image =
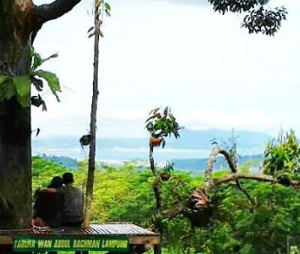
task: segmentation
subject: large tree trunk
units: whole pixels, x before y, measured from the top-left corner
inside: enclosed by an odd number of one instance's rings
[[[31,216],[31,132],[30,107],[22,108],[14,96],[12,99],[0,102],[0,201],[0,228],[24,228],[29,227]],[[34,6],[31,1],[16,1],[0,0],[0,75],[12,76],[16,75],[21,76],[29,73],[31,59],[30,55],[31,39],[31,28]]]
[[[18,102],[15,96],[9,99],[0,100],[0,229],[7,228],[13,229],[22,228],[26,228],[30,226],[32,201],[31,194],[31,116],[30,107],[22,108]],[[57,0],[50,4],[46,4],[38,6],[34,6],[32,0],[0,0],[0,75],[11,76],[21,76],[29,74],[31,62],[31,48],[34,36],[44,23],[50,20],[55,19],[61,16],[72,9],[81,0]]]
[[[30,108],[25,109],[25,110],[20,107],[17,101],[14,99],[1,104],[0,123],[0,193],[2,201],[0,209],[8,212],[0,213],[0,228],[24,228],[29,227],[31,216],[31,147],[30,136],[31,132],[30,119]]]

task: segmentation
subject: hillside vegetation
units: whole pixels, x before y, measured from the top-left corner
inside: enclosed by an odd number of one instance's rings
[[[219,187],[212,198],[217,201],[213,204],[212,210],[213,214],[210,222],[205,228],[193,228],[188,220],[180,216],[174,219],[162,221],[164,229],[163,244],[165,253],[173,254],[188,253],[216,254],[231,253],[249,254],[260,253],[287,253],[286,244],[288,235],[292,242],[300,233],[300,192],[296,189],[278,184],[263,183],[245,180],[240,182],[245,190],[250,194],[255,201],[254,206],[242,192],[237,190],[236,184],[229,184]],[[153,212],[155,208],[155,201],[152,189],[153,177],[150,170],[141,170],[132,163],[128,163],[120,168],[102,165],[96,169],[95,179],[94,200],[92,215],[92,221],[97,223],[112,222],[131,222],[151,229]],[[162,185],[163,209],[186,200],[193,189],[202,185],[204,180],[202,175],[194,176],[188,173],[174,170],[170,179]],[[53,176],[60,175],[69,170],[62,166],[38,157],[33,157],[33,190],[47,185]],[[87,168],[87,162],[79,162],[79,167],[75,174],[75,184],[84,191]],[[224,176],[230,172],[224,171],[215,173],[215,177]],[[249,167],[243,167],[242,171],[246,173]]]

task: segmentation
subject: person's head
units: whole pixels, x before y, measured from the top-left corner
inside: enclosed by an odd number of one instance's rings
[[[72,184],[74,181],[73,174],[69,172],[65,173],[64,173],[62,177],[63,177],[63,182],[66,186],[68,184]]]
[[[61,177],[57,176],[53,177],[53,178],[49,186],[47,187],[50,188],[59,188],[61,187],[63,183],[63,179]]]

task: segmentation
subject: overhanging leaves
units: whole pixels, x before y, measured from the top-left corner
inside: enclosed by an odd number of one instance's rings
[[[25,96],[21,96],[17,95],[17,99],[19,103],[22,107],[29,107],[30,103],[29,102],[29,97],[30,97],[29,95]]]
[[[7,78],[7,76],[1,75],[0,76],[0,86]]]
[[[258,1],[256,0],[208,0],[213,6],[214,11],[223,13],[224,14],[229,11],[232,12],[239,12],[248,11],[258,4]]]
[[[41,79],[33,78],[32,77],[32,82],[35,87],[39,92],[42,91],[43,87],[43,81]]]
[[[12,78],[12,81],[16,89],[17,93],[20,97],[24,97],[29,95],[30,93],[30,89],[31,81],[29,77],[30,76],[16,76]]]
[[[31,71],[33,72],[45,62],[53,58],[59,57],[57,53],[53,54],[47,58],[43,59],[41,57],[39,53],[33,52],[32,55],[33,65],[32,63]]]
[[[0,101],[4,100],[4,99],[8,100],[12,98],[12,97],[16,95],[16,91],[15,87],[10,79],[6,79],[0,86]]]
[[[39,76],[41,78],[45,79],[48,83],[49,86],[52,92],[55,96],[58,101],[60,101],[58,96],[57,93],[57,92],[61,92],[60,83],[59,85],[59,80],[55,74],[47,71],[46,71],[41,70],[37,71],[33,74]]]
[[[260,8],[256,10],[252,10],[244,19],[242,26],[248,29],[249,33],[261,33],[272,36],[273,35],[278,31],[281,26],[281,22],[286,19],[287,10],[283,7],[273,9],[275,10],[268,10],[263,8],[265,7],[260,7]]]
[[[208,0],[208,2],[212,4],[214,11],[224,14],[228,12],[240,13],[244,12],[248,13],[245,17],[243,21],[242,26],[248,29],[249,33],[260,33],[272,36],[278,31],[281,25],[282,20],[285,20],[287,12],[284,7],[279,7],[272,9],[268,9],[264,7],[270,0]]]
[[[15,77],[0,76],[0,101],[5,100],[9,100],[14,96],[16,96],[19,103],[22,107],[27,107],[29,106],[29,102],[30,90],[31,80],[29,76],[13,76]]]
[[[39,54],[35,52],[32,53],[33,63],[31,69],[33,71],[35,71],[42,63],[42,59],[40,55],[41,54]]]

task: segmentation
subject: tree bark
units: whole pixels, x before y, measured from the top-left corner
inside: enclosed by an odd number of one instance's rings
[[[0,229],[8,228],[11,229],[26,228],[30,227],[32,201],[31,178],[31,112],[30,107],[22,108],[18,102],[15,96],[11,98],[0,101]],[[31,0],[0,0],[0,75],[10,76],[8,77],[17,76],[28,75],[30,70],[31,60],[31,52],[34,36],[42,25],[46,20],[41,20],[38,24],[38,17],[49,17],[56,18],[69,11],[71,6],[70,2],[75,6],[79,1],[58,0],[54,2],[57,7],[60,2],[59,13],[57,8],[49,8],[41,13],[42,8],[36,7]],[[62,5],[63,2],[68,2],[68,5]],[[52,14],[57,13],[57,15]]]
[[[36,22],[40,24],[42,24],[48,21],[56,19],[60,17],[66,13],[72,10],[74,6],[78,4],[81,0],[57,0],[49,4],[44,4],[36,7]]]
[[[1,206],[1,210],[4,211],[0,216],[0,228],[24,228],[29,227],[31,216],[31,130],[30,107],[22,108],[17,101],[15,97],[11,99],[0,102],[0,180]],[[2,0],[0,3],[0,75],[12,76],[17,75],[25,75],[29,73],[31,59],[30,55],[31,45],[31,30],[34,6],[31,1],[12,1]]]
[[[228,151],[224,148],[220,146],[216,146],[212,151],[211,154],[208,159],[207,168],[205,172],[205,186],[209,191],[209,186],[213,183],[211,183],[213,168],[213,166],[216,160],[216,157],[220,154],[222,154],[225,158],[230,168],[232,173],[236,173],[238,169],[237,164],[236,158],[233,158]],[[238,178],[235,180],[237,188],[244,193],[253,206],[255,205],[255,201],[254,200],[249,194],[241,185]]]
[[[157,170],[156,169],[154,160],[153,155],[153,146],[151,140],[149,142],[149,155],[150,167],[153,174],[155,178],[153,184],[153,189],[155,197],[156,203],[155,216],[153,217],[158,218],[162,217],[161,216],[161,207],[162,203],[161,194],[161,189],[162,181],[160,176]],[[158,230],[161,235],[163,234],[163,227],[160,219],[154,221],[155,226]]]
[[[94,25],[95,29],[94,42],[94,63],[93,86],[93,92],[91,110],[90,134],[91,139],[90,142],[89,156],[88,171],[88,175],[86,187],[86,199],[84,221],[84,225],[85,227],[89,226],[90,222],[90,214],[92,209],[93,195],[94,177],[95,165],[96,143],[96,125],[97,115],[98,93],[99,95],[98,86],[98,73],[99,51],[99,46],[100,28],[99,11],[99,7],[96,6],[96,0],[95,3],[95,8]]]
[[[160,191],[161,183],[161,178],[159,174],[156,169],[154,160],[153,155],[153,146],[150,140],[149,145],[149,155],[150,167],[153,174],[155,178],[153,185],[153,190],[155,195],[156,203],[156,213],[158,214],[160,213],[161,205],[161,195]]]
[[[212,151],[208,159],[207,166],[205,173],[205,183],[208,184],[211,180],[213,171],[213,167],[216,160],[216,157],[220,154],[224,155],[224,156],[226,159],[230,168],[233,173],[237,172],[237,166],[234,160],[233,161],[228,151],[224,148],[220,146],[216,146]]]

